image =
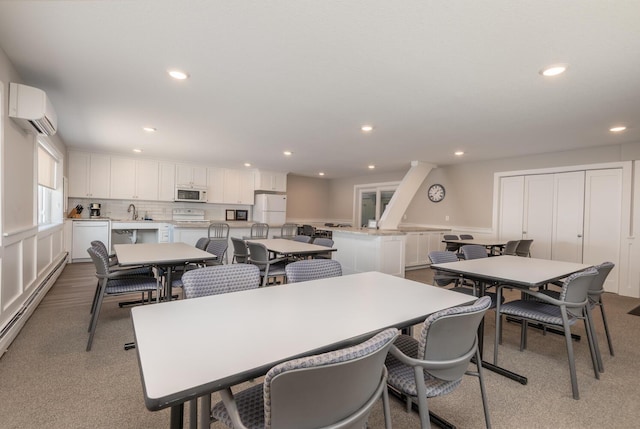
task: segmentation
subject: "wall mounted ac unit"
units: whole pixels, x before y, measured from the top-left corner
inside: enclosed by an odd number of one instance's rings
[[[10,83],[9,92],[9,116],[17,122],[23,128],[28,131],[48,135],[54,135],[57,130],[57,115],[44,91],[40,89],[17,83]]]

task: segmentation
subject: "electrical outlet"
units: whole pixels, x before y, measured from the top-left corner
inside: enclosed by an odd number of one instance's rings
[[[445,217],[445,221],[449,221],[449,217],[447,214]]]

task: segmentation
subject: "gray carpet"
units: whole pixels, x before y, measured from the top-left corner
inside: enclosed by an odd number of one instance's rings
[[[124,352],[121,345],[133,339],[128,309],[119,309],[116,298],[108,299],[101,313],[92,352],[85,352],[89,316],[88,311],[95,283],[91,264],[73,264],[67,268],[0,362],[0,428],[160,428],[169,426],[169,411],[149,412],[144,405],[135,351]],[[637,428],[639,420],[640,318],[626,313],[640,304],[640,300],[607,294],[604,298],[614,339],[615,357],[608,355],[601,320],[596,313],[596,322],[605,368],[600,380],[594,378],[585,340],[575,344],[578,378],[581,400],[572,400],[564,341],[562,337],[530,330],[528,350],[519,353],[519,327],[508,322],[505,327],[504,341],[499,350],[500,364],[529,377],[529,384],[525,386],[485,370],[492,423],[495,428]],[[477,380],[470,377],[465,379],[460,388],[447,396],[430,400],[431,409],[461,428],[482,428],[483,420]],[[395,428],[418,428],[419,424],[415,413],[407,414],[402,403],[392,398],[392,419]],[[489,312],[486,321],[485,351],[489,360],[493,348],[494,314]],[[429,269],[407,272],[407,277],[427,282],[432,278]],[[370,428],[383,428],[381,407],[377,406],[370,419]],[[221,329],[233,329],[233,324],[241,322],[243,316],[239,312],[238,320]],[[575,333],[583,334],[583,327],[575,327]],[[186,356],[184,361],[174,364],[189,365]],[[222,424],[214,423],[211,428],[222,428]]]

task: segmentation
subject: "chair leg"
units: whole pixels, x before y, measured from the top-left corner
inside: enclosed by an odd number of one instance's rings
[[[383,389],[382,396],[383,404],[383,408],[385,423],[385,429],[392,429],[391,416],[389,402],[389,398],[388,389],[386,385],[385,385]]]
[[[599,376],[601,372],[604,372],[604,367],[601,356],[594,326],[591,312],[588,304],[583,311],[585,328],[587,335],[592,362],[596,379],[600,378]]]
[[[424,373],[422,367],[414,367],[414,373],[415,381],[417,389],[417,400],[418,404],[421,429],[431,429],[430,421],[429,412],[426,393],[426,387],[424,381]]]
[[[486,394],[486,389],[484,383],[483,375],[482,362],[478,347],[476,349],[476,360],[477,370],[480,387],[482,399],[486,428],[489,429],[491,428],[490,418],[489,411]]]
[[[565,338],[567,350],[568,359],[570,371],[570,375],[572,388],[573,398],[577,400],[579,399],[579,395],[574,357],[570,327],[568,322],[568,318],[566,308],[561,308]]]
[[[97,282],[94,295],[91,308],[90,310],[90,314],[94,314],[93,313],[95,309],[97,299],[100,288],[100,282],[98,279],[98,282]]]
[[[103,285],[101,286],[97,304],[91,319],[90,325],[89,336],[87,345],[86,350],[87,352],[91,350],[92,344],[93,339],[95,332],[100,311],[104,296],[103,290],[106,285],[106,278]]]
[[[526,349],[527,338],[528,322],[522,318],[521,323],[521,334],[520,349],[521,353],[524,349]]]
[[[609,350],[611,356],[614,356],[612,341],[606,318],[604,307],[601,297],[598,300],[598,304],[597,304],[600,308],[602,316],[604,328],[608,344]]]
[[[495,332],[494,349],[493,364],[497,366],[498,364],[498,346],[502,341],[502,316],[500,312],[502,291],[502,287],[498,287],[497,292],[495,320]]]

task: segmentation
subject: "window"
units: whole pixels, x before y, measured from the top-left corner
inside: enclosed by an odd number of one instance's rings
[[[38,140],[37,164],[38,178],[38,225],[45,225],[62,222],[62,201],[63,195],[61,183],[61,168],[60,157],[57,151],[42,136]]]
[[[398,186],[398,183],[386,183],[384,184],[364,185],[360,186],[356,185],[356,206],[358,210],[356,217],[360,226],[367,227],[369,219],[378,221],[384,212],[394,193]]]

